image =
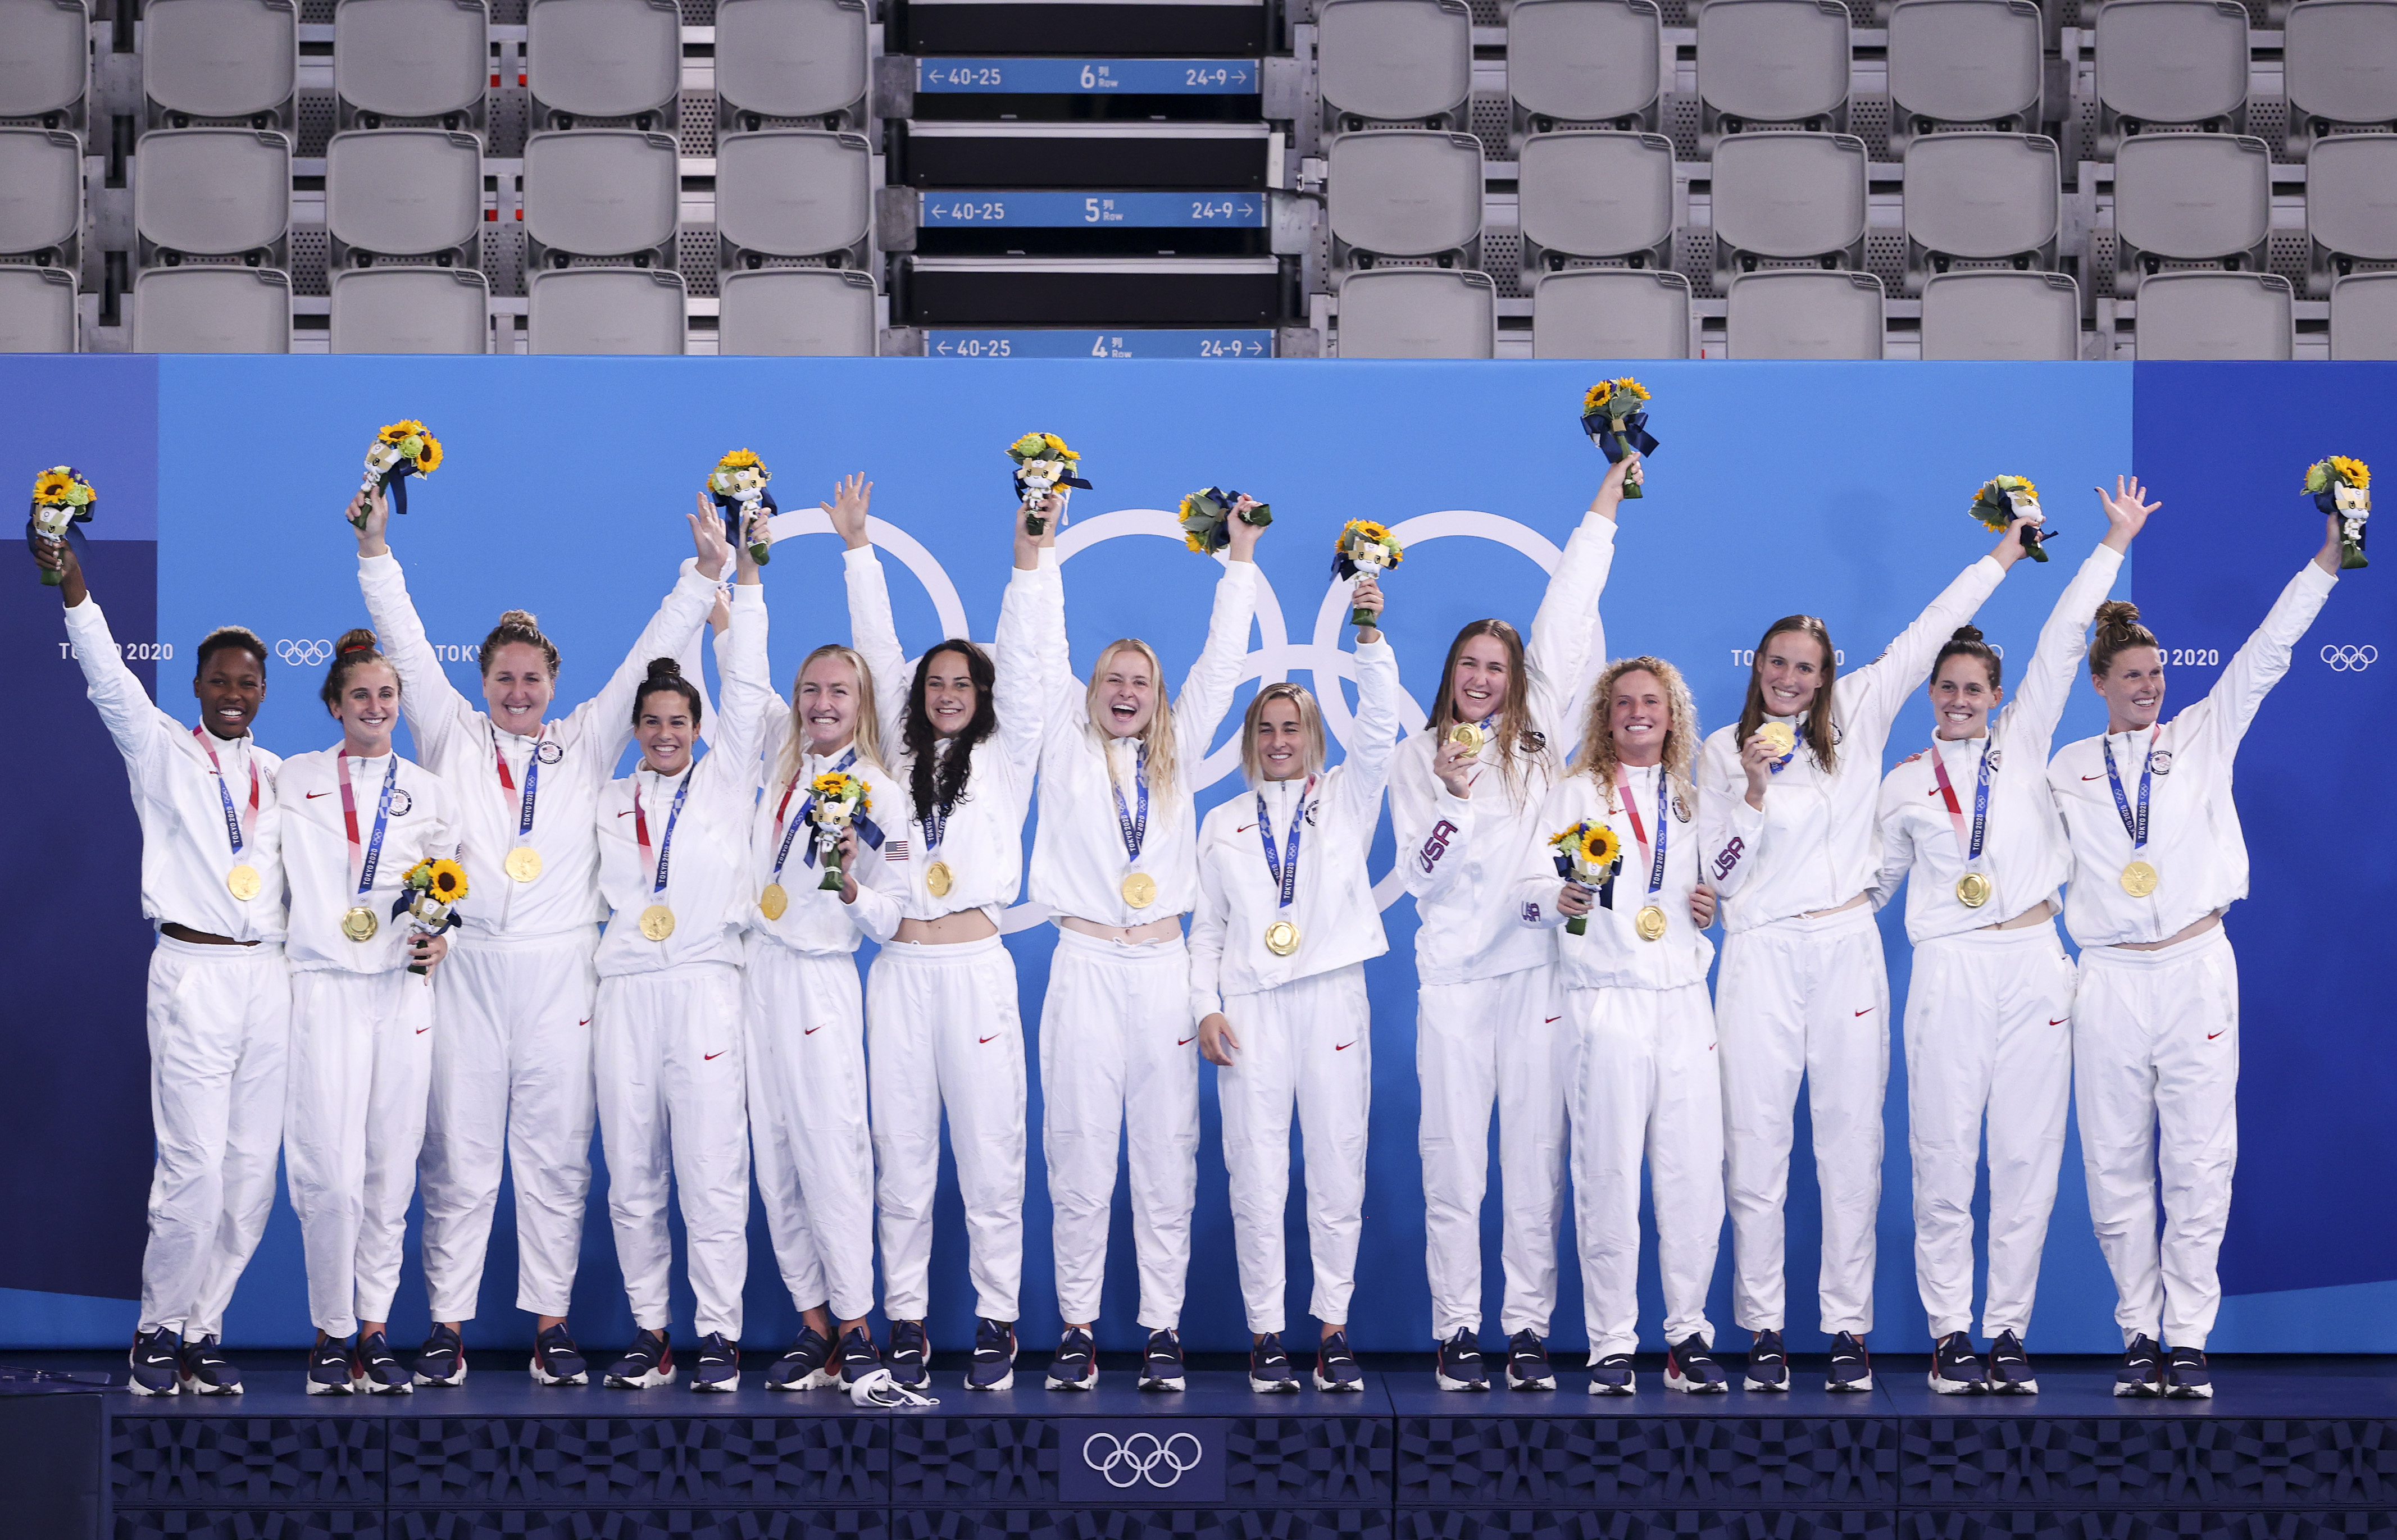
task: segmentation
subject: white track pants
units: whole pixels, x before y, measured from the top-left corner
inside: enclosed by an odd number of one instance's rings
[[[315,1328],[338,1339],[356,1331],[359,1320],[387,1321],[400,1275],[406,1222],[423,1134],[432,1055],[433,994],[427,979],[399,969],[373,975],[319,969],[292,975],[292,1022],[286,1138],[287,1177],[291,1203],[301,1225],[311,1317]]]
[[[1648,1163],[1656,1224],[1666,1338],[1676,1345],[1694,1333],[1713,1342],[1705,1309],[1724,1218],[1723,1120],[1717,1030],[1706,985],[1702,982],[1670,989],[1572,989],[1563,1002],[1577,1045],[1572,1075],[1574,1185],[1588,1341],[1592,1357],[1636,1351],[1642,1158]]]
[[[1238,1041],[1233,1066],[1218,1070],[1217,1081],[1239,1271],[1251,1332],[1278,1332],[1285,1330],[1285,1219],[1291,1171],[1290,1134],[1294,1106],[1302,1133],[1313,1284],[1310,1311],[1319,1322],[1348,1322],[1364,1197],[1371,1084],[1370,1012],[1362,966],[1351,966],[1293,981],[1264,994],[1226,996],[1224,1011]]]
[[[929,1311],[929,1268],[942,1118],[945,1110],[961,1189],[978,1317],[1005,1321],[1015,1320],[1022,1265],[1026,1146],[1026,1078],[1014,965],[999,936],[959,944],[885,944],[871,967],[867,1002],[872,1118],[885,1280],[884,1314],[892,1320],[919,1320]]]
[[[1780,921],[1731,935],[1725,942],[1718,983],[1717,1017],[1725,1106],[1728,1202],[1734,1227],[1734,1319],[1748,1330],[1786,1330],[1784,1212],[1800,1080],[1807,1082],[1821,1210],[1820,1325],[1825,1333],[1870,1331],[1883,1142],[1882,1112],[1889,1062],[1888,988],[1880,934],[1871,910],[1862,905],[1832,916]]]
[[[147,1013],[151,1101],[157,1156],[148,1206],[148,1240],[143,1258],[141,1332],[169,1326],[190,1339],[218,1334],[226,1306],[272,1212],[284,1121],[290,1012],[290,976],[280,946],[197,945],[160,936],[149,968]]]
[[[1178,1328],[1188,1272],[1199,1126],[1197,1028],[1190,1015],[1187,953],[1181,938],[1144,946],[1126,946],[1060,929],[1041,1017],[1039,1056],[1044,1102],[1043,1145],[1051,1191],[1056,1285],[1060,1314],[1065,1322],[1093,1322],[1099,1316],[1119,1142],[1127,1148],[1140,1288],[1139,1324],[1151,1331]]]
[[[2157,953],[2097,947],[2082,951],[2072,1017],[2076,1101],[2094,1229],[2119,1292],[2116,1318],[2126,1342],[2141,1332],[2175,1346],[2204,1347],[2221,1300],[2216,1264],[2228,1213],[2237,1153],[2238,989],[2235,955],[2219,925],[2200,936]],[[2164,1216],[2160,1242],[2156,1212],[2159,1173]]]
[[[826,1303],[840,1321],[865,1318],[874,1305],[874,1153],[869,1121],[863,998],[856,958],[848,953],[808,954],[755,934],[748,941],[744,988],[748,1038],[749,1116],[753,1162],[780,1272],[796,1306],[803,1311]]]
[[[435,976],[435,1033],[426,1139],[418,1174],[423,1200],[422,1252],[433,1320],[463,1320],[475,1316],[504,1155],[514,1176],[518,1262],[517,1308],[538,1315],[567,1315],[582,1241],[595,1114],[591,1025],[596,992],[596,929],[559,936],[508,942],[461,934]]]
[[[646,1331],[668,1327],[671,1246],[666,1209],[670,1182],[683,1216],[697,1332],[739,1339],[746,1269],[749,1163],[741,986],[736,969],[725,963],[690,963],[657,971],[601,979],[594,1021],[598,1117],[609,1175],[609,1208],[635,1325]]]
[[[1918,1283],[1934,1337],[1970,1329],[1974,1279],[1973,1213],[1985,1115],[1989,1179],[1989,1265],[1983,1333],[2027,1332],[2064,1147],[2071,1065],[2072,970],[2052,921],[2008,931],[1982,931],[1935,939],[1915,948],[1904,1025]]]
[[[1426,1201],[1426,1262],[1431,1290],[1433,1336],[1440,1341],[1481,1323],[1481,1210],[1486,1191],[1490,1121],[1497,1111],[1502,1205],[1503,1332],[1548,1333],[1557,1292],[1556,1237],[1565,1202],[1569,1088],[1573,1045],[1554,968],[1544,966],[1467,984],[1420,986],[1418,994],[1417,1067],[1421,1088],[1420,1150]]]

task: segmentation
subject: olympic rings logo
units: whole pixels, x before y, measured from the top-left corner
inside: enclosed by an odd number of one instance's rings
[[[286,664],[296,667],[315,666],[328,661],[331,656],[332,645],[329,640],[284,638],[276,643],[276,654]]]
[[[1101,1432],[1086,1438],[1082,1453],[1086,1465],[1118,1489],[1129,1489],[1143,1482],[1158,1489],[1172,1488],[1185,1474],[1199,1466],[1204,1449],[1198,1438],[1187,1432],[1175,1433],[1161,1441],[1154,1434],[1140,1432],[1120,1440],[1112,1434]],[[1186,1460],[1177,1453],[1176,1444],[1187,1441],[1191,1451]],[[1109,1446],[1103,1460],[1095,1451],[1103,1443]],[[1157,1474],[1160,1467],[1171,1472],[1160,1480]]]
[[[2358,646],[2324,645],[2319,656],[2335,672],[2362,672],[2377,661],[2377,648],[2369,644]]]

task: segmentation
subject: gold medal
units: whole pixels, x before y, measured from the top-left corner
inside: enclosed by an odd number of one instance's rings
[[[2119,880],[2123,891],[2133,898],[2145,898],[2153,893],[2159,885],[2159,876],[2154,866],[2143,860],[2135,860],[2122,868]]]
[[[1959,903],[1969,908],[1979,908],[1993,896],[1993,883],[1986,874],[1976,871],[1967,871],[1957,878],[1955,885],[1955,894]]]
[[[364,905],[354,905],[343,912],[340,923],[342,933],[354,942],[362,944],[374,938],[379,931],[380,922],[373,910]]]
[[[542,874],[542,862],[538,850],[529,846],[519,846],[510,850],[503,862],[503,867],[509,877],[520,884],[532,882]]]
[[[1448,736],[1450,741],[1462,746],[1467,755],[1477,754],[1485,742],[1485,736],[1478,725],[1470,723],[1459,723],[1453,727]]]
[[[1642,907],[1635,917],[1635,930],[1643,940],[1654,942],[1661,938],[1667,929],[1667,917],[1662,907],[1652,904]]]
[[[779,920],[786,911],[788,903],[786,891],[778,881],[768,885],[761,893],[759,900],[759,910],[770,922]]]
[[[672,935],[676,926],[673,913],[665,904],[654,904],[642,910],[638,922],[641,932],[648,939],[654,942],[662,942]]]
[[[1301,943],[1300,931],[1294,923],[1287,920],[1277,920],[1268,926],[1265,933],[1265,943],[1268,950],[1276,956],[1285,957],[1292,956],[1298,950]]]
[[[1134,871],[1127,874],[1120,884],[1121,892],[1126,904],[1134,908],[1145,908],[1154,903],[1158,895],[1158,887],[1154,877],[1144,872]]]
[[[953,871],[944,861],[934,860],[926,869],[925,874],[927,888],[934,898],[943,898],[948,895],[954,885],[955,879]]]
[[[1786,757],[1794,751],[1797,740],[1795,730],[1787,723],[1774,720],[1765,720],[1759,729],[1757,736],[1762,737],[1774,749],[1776,757]]]
[[[255,868],[246,864],[237,865],[229,871],[225,879],[229,891],[238,900],[245,902],[254,899],[262,889],[262,879]]]

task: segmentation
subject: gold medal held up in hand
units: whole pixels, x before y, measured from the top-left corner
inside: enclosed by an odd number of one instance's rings
[[[1959,903],[1969,908],[1982,907],[1993,895],[1993,883],[1986,874],[1978,871],[1968,871],[1959,877],[1955,884],[1955,894]]]
[[[2119,880],[2123,891],[2134,898],[2145,898],[2156,891],[2160,879],[2156,868],[2145,860],[2135,860],[2122,868]]]
[[[944,898],[951,891],[955,882],[955,876],[949,865],[944,861],[934,860],[925,870],[927,889],[934,898]]]
[[[248,902],[257,897],[262,888],[262,879],[255,868],[244,863],[232,868],[226,876],[226,884],[231,894],[238,900]]]
[[[1120,885],[1122,896],[1129,905],[1137,909],[1147,907],[1155,902],[1158,895],[1158,886],[1153,877],[1145,872],[1132,871],[1124,877]]]
[[[1462,747],[1467,755],[1477,754],[1485,743],[1485,735],[1477,724],[1460,722],[1453,727],[1448,735],[1449,739]]]
[[[787,892],[781,883],[775,882],[768,885],[763,891],[759,899],[759,908],[765,918],[770,921],[778,921],[787,910]]]
[[[1797,740],[1796,732],[1788,723],[1774,720],[1765,720],[1759,729],[1757,735],[1764,739],[1774,749],[1776,757],[1787,757],[1794,751]]]
[[[673,935],[676,926],[675,917],[670,908],[662,904],[653,904],[643,910],[639,917],[639,928],[644,937],[654,942],[661,942]]]
[[[503,862],[503,869],[512,879],[521,884],[534,881],[542,873],[542,862],[538,850],[529,846],[519,846],[510,850]]]
[[[1643,940],[1652,942],[1661,939],[1667,930],[1667,917],[1663,908],[1653,904],[1641,907],[1635,918],[1635,930]]]
[[[1292,956],[1299,949],[1301,939],[1299,929],[1290,920],[1277,920],[1268,925],[1265,933],[1265,944],[1274,956],[1285,957]]]
[[[340,926],[343,934],[355,943],[365,943],[374,938],[380,930],[380,921],[373,910],[364,905],[354,905],[345,910],[341,917]]]

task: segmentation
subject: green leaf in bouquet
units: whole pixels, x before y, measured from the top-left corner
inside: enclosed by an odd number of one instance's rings
[[[1269,504],[1260,502],[1253,505],[1244,516],[1246,522],[1252,526],[1261,528],[1270,524],[1272,517]]]
[[[2327,462],[2314,463],[2309,468],[2304,489],[2310,494],[2319,493],[2329,487],[2332,477]]]

